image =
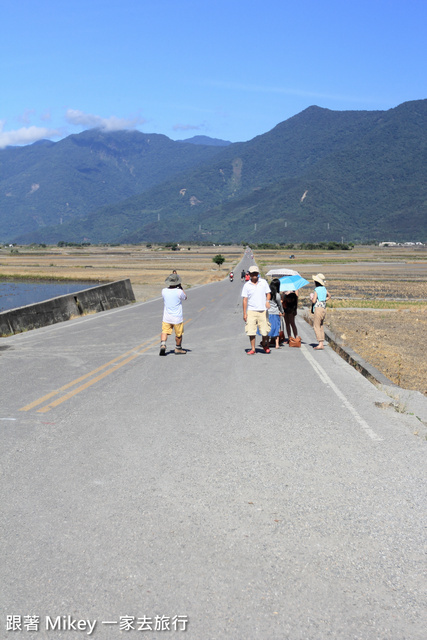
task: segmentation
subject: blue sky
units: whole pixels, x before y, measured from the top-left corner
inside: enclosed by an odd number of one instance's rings
[[[427,98],[427,0],[120,0],[0,0],[0,147],[31,143],[42,138],[58,139],[94,126],[107,129],[136,128],[146,133],[162,133],[175,140],[202,134],[235,142],[252,139],[313,104],[335,110],[387,110],[407,101]]]

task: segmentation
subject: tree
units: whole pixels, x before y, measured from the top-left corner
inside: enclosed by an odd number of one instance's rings
[[[212,258],[212,261],[217,264],[219,268],[220,268],[223,263],[225,262],[225,257],[220,254],[218,254]]]

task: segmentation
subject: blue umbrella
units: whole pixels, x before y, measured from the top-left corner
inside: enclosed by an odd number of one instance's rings
[[[284,276],[279,279],[280,283],[280,291],[294,291],[299,289],[309,284],[309,281],[305,280],[302,276],[298,275],[294,275],[290,276]]]

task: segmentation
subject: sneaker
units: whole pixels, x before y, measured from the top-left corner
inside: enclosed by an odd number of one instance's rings
[[[166,345],[161,345],[159,353],[159,356],[165,356],[166,354]]]
[[[176,347],[175,350],[175,354],[185,354],[188,352],[180,347]]]

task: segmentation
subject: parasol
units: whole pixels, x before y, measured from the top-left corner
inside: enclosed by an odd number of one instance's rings
[[[266,276],[269,277],[277,277],[279,278],[283,276],[291,276],[300,275],[297,271],[285,268],[274,268],[267,272]]]
[[[280,291],[294,291],[300,289],[310,283],[298,274],[296,275],[288,276],[284,276],[280,278]]]

